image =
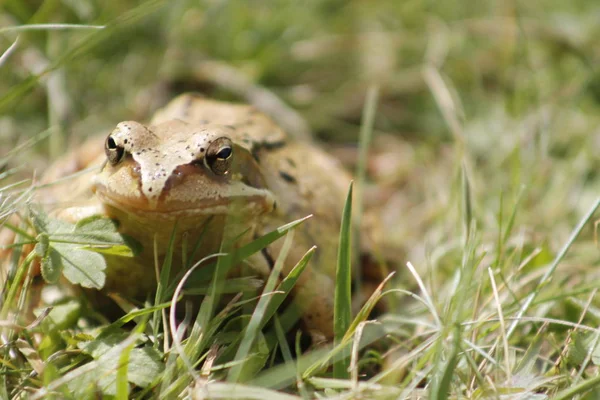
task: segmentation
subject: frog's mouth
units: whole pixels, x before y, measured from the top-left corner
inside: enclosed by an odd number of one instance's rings
[[[198,199],[192,203],[177,200],[163,201],[159,198],[156,202],[152,202],[145,198],[127,198],[115,196],[109,191],[96,190],[96,194],[102,201],[105,204],[131,214],[141,214],[146,215],[151,219],[175,218],[183,216],[190,217],[196,215],[200,216],[233,214],[238,215],[257,216],[268,212],[274,209],[275,202],[268,191],[254,195],[232,196],[222,199]]]
[[[202,175],[185,176],[178,184],[169,185],[160,193],[151,197],[145,195],[136,179],[112,175],[108,185],[101,179],[95,179],[92,189],[104,204],[130,214],[143,215],[150,219],[174,219],[183,216],[188,217],[214,215],[230,215],[257,216],[272,211],[275,207],[275,200],[273,195],[268,189],[250,186],[244,181],[231,179],[218,181]]]

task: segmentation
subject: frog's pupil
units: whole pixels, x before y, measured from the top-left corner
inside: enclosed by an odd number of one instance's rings
[[[221,149],[220,149],[218,153],[217,152],[217,157],[221,159],[226,159],[231,155],[232,151],[231,147],[225,147]]]
[[[113,138],[111,137],[109,137],[107,141],[107,146],[110,150],[114,150],[117,147],[115,142]]]

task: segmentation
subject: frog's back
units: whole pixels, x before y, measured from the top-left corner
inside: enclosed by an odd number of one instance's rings
[[[185,94],[176,98],[163,108],[157,111],[151,120],[150,125],[155,125],[175,119],[180,119],[190,124],[200,126],[208,124],[215,124],[227,126],[233,128],[230,133],[232,140],[249,149],[259,145],[270,145],[274,146],[287,140],[287,134],[269,118],[254,107],[250,105],[231,103],[207,99],[195,94]]]

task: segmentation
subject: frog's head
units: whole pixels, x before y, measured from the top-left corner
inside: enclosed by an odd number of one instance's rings
[[[121,122],[107,137],[105,143],[106,160],[99,174],[95,178],[93,186],[95,192],[104,203],[123,212],[156,219],[187,217],[232,214],[250,217],[257,216],[273,210],[275,202],[272,194],[266,186],[258,164],[248,149],[235,143],[233,127],[208,123],[201,125],[191,125],[179,120],[172,120],[148,127],[133,121]]]

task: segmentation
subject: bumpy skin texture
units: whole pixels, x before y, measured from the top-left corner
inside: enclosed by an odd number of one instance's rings
[[[179,262],[184,234],[191,244],[208,225],[197,259],[218,251],[221,240],[237,238],[240,246],[290,221],[314,214],[295,231],[294,243],[285,263],[284,274],[288,272],[311,246],[318,245],[317,251],[296,285],[294,296],[308,328],[321,333],[329,339],[333,336],[333,291],[340,218],[350,178],[335,159],[311,144],[295,142],[266,116],[250,106],[215,101],[188,94],[175,99],[156,114],[147,126],[131,121],[119,123],[102,146],[99,139],[91,139],[76,155],[57,164],[48,174],[52,179],[86,167],[97,168],[92,179],[87,175],[49,196],[65,206],[56,215],[72,222],[93,214],[101,214],[119,220],[120,231],[139,240],[145,249],[137,258],[107,257],[107,280],[104,292],[116,292],[133,297],[145,297],[156,285],[154,266],[154,244],[159,258],[163,257],[172,232],[176,234],[175,265]],[[259,273],[267,275],[283,244],[281,239],[250,261]],[[225,154],[227,159],[217,159],[215,154]]]

